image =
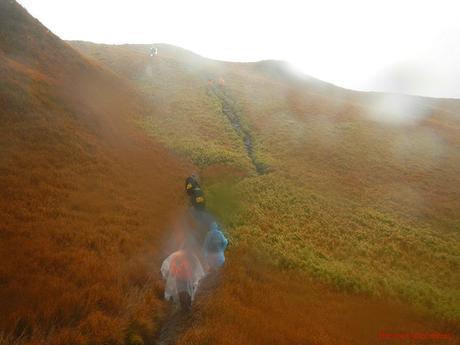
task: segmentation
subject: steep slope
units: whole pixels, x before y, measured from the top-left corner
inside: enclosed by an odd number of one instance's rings
[[[137,91],[124,80],[85,58],[51,33],[14,1],[0,0],[0,302],[0,343],[61,344],[122,344],[129,332],[151,337],[156,331],[156,319],[165,309],[156,283],[165,230],[169,227],[171,215],[182,205],[181,182],[188,165],[145,136],[134,123],[134,118],[142,117],[152,106],[137,95]]]
[[[157,45],[161,54],[155,57],[150,57],[150,46],[134,45],[117,46],[107,45],[99,45],[83,42],[69,42],[75,47],[110,68],[118,74],[131,80],[142,88],[146,97],[155,103],[156,112],[140,120],[140,124],[157,138],[170,147],[192,159],[198,165],[202,167],[222,163],[229,163],[243,170],[251,169],[251,164],[245,153],[244,145],[224,118],[215,116],[220,110],[220,102],[214,98],[210,97],[207,88],[208,69],[219,64],[205,59],[182,49],[165,45]]]
[[[261,272],[244,273],[245,257],[263,257],[275,277],[272,288],[281,286],[276,281],[280,270],[294,271],[322,281],[341,290],[388,297],[409,302],[432,314],[427,321],[439,317],[460,320],[459,294],[460,237],[459,230],[460,157],[459,153],[460,101],[350,91],[304,76],[297,75],[283,63],[272,61],[257,63],[229,63],[212,61],[167,45],[158,45],[159,56],[149,57],[150,46],[104,46],[72,41],[73,46],[141,86],[146,94],[155,97],[162,88],[181,91],[163,98],[163,109],[170,110],[158,129],[156,120],[146,118],[143,122],[145,129],[172,148],[180,148],[182,136],[175,137],[175,129],[188,128],[200,146],[190,146],[190,151],[178,149],[200,164],[208,189],[209,206],[225,221],[236,248],[246,248],[243,256],[236,255],[227,268],[228,275],[256,290],[266,281]],[[226,318],[229,334],[243,334],[253,313],[266,309],[290,318],[288,310],[252,295],[244,296],[237,283],[224,277],[222,286],[204,307],[207,316],[197,331],[185,336],[188,342],[205,342],[213,337],[206,331],[217,326],[217,316],[212,310],[213,302],[231,314],[243,315],[240,321]],[[231,104],[231,111],[251,135],[255,160],[270,172],[256,177],[254,166],[239,163],[249,160],[242,137],[233,129],[223,104]],[[231,136],[239,145],[225,146],[225,151],[242,158],[237,160],[212,160],[217,131],[223,141]],[[249,309],[247,314],[237,312],[239,307],[222,305],[233,300],[235,288],[242,294],[236,299]],[[294,309],[294,298],[286,285],[280,297]],[[200,131],[205,122],[219,124],[214,130]],[[235,168],[243,166],[242,174],[235,177]],[[369,343],[370,338],[365,339],[344,343]],[[302,331],[295,340],[310,338]],[[250,337],[253,343],[263,343],[262,338]],[[200,160],[196,159],[194,149],[200,149]],[[274,320],[265,315],[267,324]],[[125,59],[130,61],[129,69],[124,63]],[[325,338],[317,343],[329,343]],[[202,104],[216,104],[214,108]]]

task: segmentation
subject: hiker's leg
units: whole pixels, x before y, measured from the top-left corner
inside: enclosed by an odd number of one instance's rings
[[[180,305],[182,310],[188,310],[190,309],[190,305],[188,302],[188,297],[189,295],[187,291],[187,281],[185,280],[179,279],[175,281],[177,282],[176,283],[178,294]]]
[[[190,310],[191,308],[191,298],[187,291],[183,291],[179,293],[180,304],[182,309],[186,311]]]

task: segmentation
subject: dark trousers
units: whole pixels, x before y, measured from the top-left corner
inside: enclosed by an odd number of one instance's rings
[[[178,291],[178,295],[181,308],[183,310],[187,311],[191,309],[191,302],[192,304],[191,297],[187,290],[187,281],[185,280],[177,280],[176,282]]]
[[[188,311],[191,309],[191,305],[192,301],[191,300],[191,296],[185,291],[181,291],[183,292],[179,292],[179,297],[180,305],[182,310]]]

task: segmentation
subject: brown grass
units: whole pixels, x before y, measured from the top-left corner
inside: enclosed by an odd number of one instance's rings
[[[205,282],[192,319],[192,325],[178,341],[182,344],[376,344],[379,332],[445,332],[458,337],[459,200],[457,103],[450,101],[417,100],[429,109],[427,118],[413,126],[395,127],[381,124],[368,116],[376,96],[353,93],[310,79],[302,81],[287,75],[276,63],[228,64],[206,60],[177,48],[162,46],[156,63],[150,62],[146,46],[112,47],[72,43],[116,72],[117,76],[79,55],[11,2],[0,2],[0,139],[0,237],[0,328],[3,332],[0,343],[87,344],[120,344],[140,337],[151,342],[164,311],[157,272],[162,254],[164,231],[181,200],[182,177],[190,167],[132,126],[134,118],[150,136],[191,159],[202,168],[210,207],[220,216],[231,239],[228,262],[221,276]],[[271,167],[271,174],[256,177],[241,141],[222,114],[218,101],[206,88],[206,79],[225,76],[226,91],[242,114],[242,123],[253,135],[257,159]],[[118,76],[130,79],[135,86]]]
[[[178,206],[182,204],[182,179],[187,166],[135,128],[132,119],[143,112],[145,104],[139,103],[134,90],[120,78],[87,61],[30,17],[15,3],[1,1],[0,6],[0,74],[0,149],[0,325],[1,343],[54,344],[123,344],[128,334],[135,334],[146,339],[153,337],[158,325],[156,319],[164,310],[158,272],[163,246],[164,232]]]
[[[451,340],[424,340],[422,344],[457,344],[460,333],[459,324],[433,321],[430,316],[408,306],[394,301],[370,298],[365,295],[340,292],[301,275],[296,271],[281,272],[267,264],[267,260],[256,259],[247,253],[253,249],[241,247],[231,251],[226,266],[219,277],[213,277],[204,282],[196,306],[194,320],[178,341],[179,345],[230,344],[310,344],[321,345],[338,344],[345,345],[378,344],[383,343],[400,344],[394,340],[381,340],[380,333],[401,333],[422,334],[441,333],[449,336]],[[409,340],[401,344],[411,344]]]

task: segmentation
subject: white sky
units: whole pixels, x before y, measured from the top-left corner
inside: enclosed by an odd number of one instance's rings
[[[271,0],[165,0],[161,1],[149,0],[18,0],[26,9],[61,38],[69,40],[85,40],[100,43],[168,43],[183,47],[210,58],[234,61],[252,61],[266,59],[282,59],[288,61],[305,73],[338,85],[355,89],[410,93],[441,97],[460,97],[460,0],[319,0],[315,1]]]

